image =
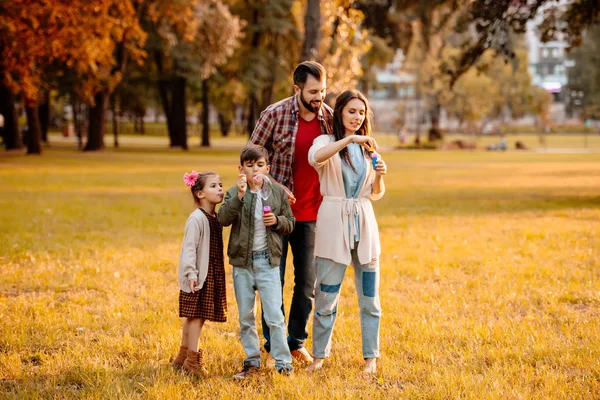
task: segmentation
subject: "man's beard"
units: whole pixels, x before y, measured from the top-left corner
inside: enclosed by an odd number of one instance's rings
[[[311,105],[311,103],[305,101],[304,97],[303,96],[301,92],[300,94],[300,98],[303,105],[306,109],[312,113],[317,113],[320,108],[322,104],[322,101],[320,101],[318,107],[316,107],[316,108]]]

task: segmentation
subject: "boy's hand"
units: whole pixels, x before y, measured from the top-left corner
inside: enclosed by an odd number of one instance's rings
[[[189,284],[191,292],[194,293],[200,290],[197,288],[198,284],[198,281],[196,280],[189,280]]]
[[[263,215],[263,219],[265,226],[272,226],[277,224],[277,218],[273,213],[269,212],[269,213]]]
[[[246,192],[247,188],[247,179],[245,174],[240,174],[239,173],[237,182],[238,194],[238,198],[241,200],[244,196]]]

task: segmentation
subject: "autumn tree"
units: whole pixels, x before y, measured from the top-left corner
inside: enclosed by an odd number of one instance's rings
[[[219,0],[200,2],[188,0],[178,2],[158,1],[151,6],[148,18],[152,28],[152,38],[149,42],[148,51],[153,54],[158,76],[158,86],[164,113],[167,119],[167,124],[172,147],[181,147],[187,150],[187,135],[186,86],[190,83],[202,86],[205,111],[204,116],[208,119],[208,78],[216,71],[216,67],[225,63],[232,54],[240,39],[241,33],[241,23],[238,17],[231,14],[228,7]],[[209,146],[208,125],[205,121],[202,145]]]
[[[82,97],[91,103],[87,150],[95,150],[103,148],[104,119],[104,105],[108,94],[120,80],[128,55],[140,60],[142,56],[139,46],[146,37],[137,23],[137,15],[144,1],[126,2],[114,0],[97,0],[92,7],[84,0],[51,0],[36,3],[26,0],[15,0],[2,3],[0,17],[3,82],[13,93],[22,95],[26,105],[29,132],[28,143],[28,153],[40,153],[39,143],[41,136],[37,107],[54,80],[66,69],[73,70],[79,80],[76,88]]]
[[[300,22],[295,11],[300,10],[301,3],[293,0],[229,0],[230,8],[233,14],[238,16],[244,22],[244,36],[240,46],[228,63],[236,66],[238,79],[243,85],[247,100],[244,108],[245,128],[246,132],[252,132],[260,111],[276,100],[288,96],[291,91],[291,72],[298,62],[302,45],[299,26]]]

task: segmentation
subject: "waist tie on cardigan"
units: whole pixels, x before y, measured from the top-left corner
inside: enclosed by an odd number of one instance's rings
[[[327,201],[342,202],[342,220],[345,227],[350,227],[343,229],[344,235],[344,239],[348,244],[350,249],[354,249],[355,243],[354,239],[358,231],[356,226],[357,222],[355,217],[360,215],[360,210],[359,203],[362,199],[358,198],[349,198],[328,196],[324,196],[322,201]]]

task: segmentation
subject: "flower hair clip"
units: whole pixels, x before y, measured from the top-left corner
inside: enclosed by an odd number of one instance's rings
[[[198,178],[198,174],[197,171],[193,170],[192,171],[192,172],[188,174],[189,173],[185,173],[183,178],[185,185],[189,187],[193,186],[196,182]]]

